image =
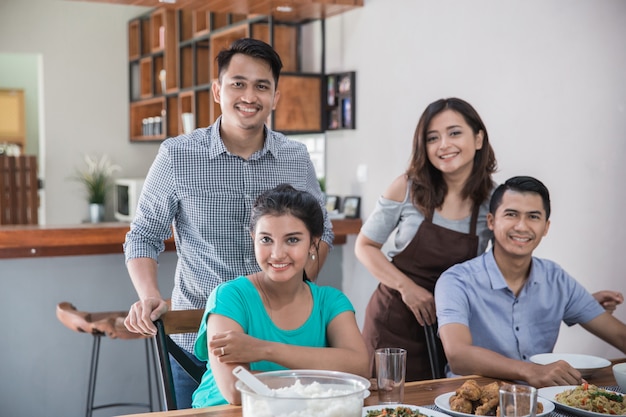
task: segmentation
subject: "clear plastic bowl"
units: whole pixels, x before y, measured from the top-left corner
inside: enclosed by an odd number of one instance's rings
[[[362,417],[363,401],[369,394],[370,381],[364,378],[353,374],[332,371],[310,370],[285,370],[261,373],[254,375],[270,388],[276,391],[276,396],[265,396],[256,393],[241,381],[237,381],[236,388],[241,392],[243,417]]]

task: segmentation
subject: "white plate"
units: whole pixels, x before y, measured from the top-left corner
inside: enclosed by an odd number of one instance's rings
[[[380,404],[382,405],[367,406],[363,408],[362,417],[366,417],[368,411],[379,410],[386,408],[390,408],[394,409],[397,407],[407,407],[413,411],[417,411],[428,416],[433,417],[450,417],[445,414],[428,408],[405,404]]]
[[[600,416],[605,417],[610,414],[605,413],[601,413],[593,412],[566,405],[559,402],[555,399],[556,395],[566,390],[574,389],[578,386],[575,385],[573,386],[557,386],[541,388],[538,391],[538,395],[551,401],[558,407],[562,409],[581,416],[590,417],[596,417]],[[622,395],[621,393],[615,392],[616,394]],[[615,391],[611,391],[607,390],[609,392],[613,392]]]
[[[454,395],[455,391],[440,395],[435,399],[435,405],[447,413],[457,417],[477,417],[473,414],[470,414],[454,411],[450,409],[449,402],[450,397]],[[543,404],[543,413],[537,415],[537,417],[547,416],[550,413],[555,409],[555,405],[547,399],[539,398],[537,400]]]
[[[569,363],[574,368],[581,372],[583,378],[589,378],[597,370],[611,365],[610,361],[604,358],[589,355],[579,354],[553,353],[546,353],[531,356],[529,361],[539,364],[544,365],[555,362],[559,360],[563,360]]]

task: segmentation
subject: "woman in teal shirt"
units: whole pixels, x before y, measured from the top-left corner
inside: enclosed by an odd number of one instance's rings
[[[344,294],[335,288],[318,286],[307,279],[304,267],[309,259],[315,260],[318,246],[323,230],[323,215],[319,203],[309,193],[296,190],[289,185],[283,184],[260,195],[253,206],[250,229],[254,243],[256,260],[263,271],[219,285],[210,295],[195,346],[195,354],[199,359],[207,361],[207,369],[198,388],[193,394],[193,407],[204,407],[228,403],[241,404],[240,394],[235,388],[235,378],[231,370],[240,364],[257,372],[284,369],[320,369],[341,371],[367,376],[369,363],[367,350],[356,322],[353,306]]]

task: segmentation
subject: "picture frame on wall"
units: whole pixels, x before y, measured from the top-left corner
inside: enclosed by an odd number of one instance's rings
[[[345,196],[343,202],[342,211],[346,218],[360,218],[360,197],[354,196]]]

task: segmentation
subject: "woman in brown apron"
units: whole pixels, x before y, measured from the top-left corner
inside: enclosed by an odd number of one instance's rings
[[[435,323],[436,318],[433,292],[436,281],[442,272],[454,264],[470,259],[485,250],[491,235],[486,226],[488,200],[494,185],[491,176],[496,168],[495,155],[489,143],[486,127],[478,114],[468,102],[455,98],[448,98],[431,103],[422,115],[416,129],[411,163],[405,174],[398,177],[379,200],[374,211],[365,223],[357,239],[355,252],[358,258],[380,282],[373,294],[367,308],[363,332],[369,350],[374,377],[374,350],[380,347],[401,347],[407,349],[407,381],[431,379],[431,372],[423,325]],[[382,252],[383,245],[387,242],[386,253]]]

